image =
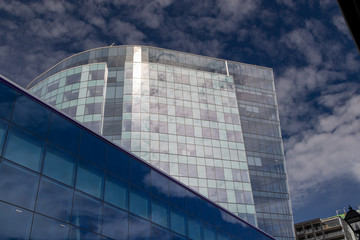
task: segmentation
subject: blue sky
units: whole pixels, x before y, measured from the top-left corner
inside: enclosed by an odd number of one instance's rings
[[[296,222],[318,217],[325,217],[335,215],[335,211],[342,209],[350,204],[356,207],[360,202],[360,86],[359,82],[360,70],[360,58],[335,0],[200,0],[196,1],[162,0],[99,0],[77,1],[48,0],[36,1],[0,0],[0,73],[24,86],[41,73],[59,61],[75,53],[92,48],[111,45],[138,44],[154,46],[270,67],[274,69],[275,79],[289,179],[293,203],[294,218]]]

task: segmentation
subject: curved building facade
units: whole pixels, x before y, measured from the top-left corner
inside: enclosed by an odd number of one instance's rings
[[[289,240],[294,238],[292,214],[286,172],[272,69],[240,63],[146,46],[114,46],[89,50],[67,58],[36,78],[28,87],[30,92],[81,122],[87,127],[164,171],[177,179],[245,220],[258,226],[278,239]]]

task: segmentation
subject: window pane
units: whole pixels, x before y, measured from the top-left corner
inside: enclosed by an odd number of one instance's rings
[[[73,153],[77,154],[78,152],[79,143],[80,137],[80,128],[63,117],[57,114],[52,113],[51,122],[49,131],[48,140],[54,143],[59,146],[68,150]]]
[[[70,220],[70,216],[72,204],[73,196],[73,189],[70,188],[51,180],[42,177],[40,184],[37,200],[36,209],[37,212],[41,213],[54,218],[58,219],[62,221],[69,222]]]
[[[102,198],[103,188],[104,179],[103,178],[103,172],[95,167],[89,165],[84,162],[79,161],[79,162],[76,181],[76,188],[98,198]]]
[[[18,125],[46,139],[47,134],[51,111],[40,104],[32,100],[25,96],[20,96],[16,101],[14,110],[13,115],[11,120]]]
[[[111,173],[117,175],[121,178],[127,180],[129,179],[129,164],[130,156],[127,155],[119,150],[114,148],[115,147],[110,147],[109,146],[108,151],[107,170]]]
[[[10,119],[11,114],[15,99],[18,94],[17,92],[8,86],[2,83],[0,83],[0,117],[2,117],[8,120]]]
[[[171,208],[171,229],[174,231],[183,235],[186,235],[186,215],[182,212],[173,208],[172,210]]]
[[[204,227],[203,231],[204,235],[204,239],[209,240],[215,240],[216,238],[216,234],[212,227],[205,226],[207,227]]]
[[[131,161],[131,183],[132,183],[143,189],[148,189],[151,185],[150,168],[143,163],[140,162],[140,161],[133,159]]]
[[[150,215],[150,196],[143,192],[139,190],[132,188],[130,194],[130,212],[131,212],[142,217],[147,218],[149,219]]]
[[[176,234],[172,234],[172,238],[170,239],[175,240],[188,240],[184,237],[180,236]]]
[[[68,239],[69,227],[69,225],[43,216],[39,215],[36,214],[34,220],[31,233],[31,239],[37,240],[40,239],[65,240]]]
[[[177,207],[179,207],[185,210],[186,208],[186,192],[185,188],[174,182],[170,182],[170,197],[171,203],[175,205]]]
[[[28,239],[29,237],[30,229],[32,221],[33,213],[23,209],[1,202],[0,203],[0,223],[1,221],[0,228],[0,239]]]
[[[35,171],[39,171],[41,166],[42,154],[43,156],[44,143],[38,138],[14,126],[11,126],[8,136],[5,150],[4,157],[8,159],[24,166],[32,169]]]
[[[201,225],[201,221],[197,219],[193,218],[189,218],[188,221],[188,235],[191,239],[196,240],[201,240],[201,231],[202,233]]]
[[[127,183],[124,182],[119,179],[112,177],[108,175],[106,178],[105,189],[105,193],[104,200],[114,205],[124,209],[128,209],[128,187]]]
[[[81,156],[86,160],[102,168],[105,168],[106,152],[106,143],[104,142],[100,139],[86,131],[83,131],[82,134],[80,146],[80,156]]]
[[[127,239],[128,231],[128,213],[119,209],[112,207],[108,205],[105,205],[104,208],[102,234],[110,237],[116,239]]]
[[[96,234],[89,232],[85,230],[73,227],[72,227],[70,231],[70,235],[69,240],[99,240],[100,238],[100,236]]]
[[[169,227],[169,208],[167,204],[163,202],[156,200],[153,197],[151,207],[151,218],[153,222],[158,224],[167,228]]]
[[[152,193],[158,196],[163,199],[167,200],[169,195],[169,179],[163,175],[153,170],[152,169],[151,173]]]
[[[1,119],[0,120],[0,147],[1,151],[3,148],[2,148],[6,134],[7,129],[8,125],[8,122]]]
[[[95,199],[89,196],[87,196],[78,192],[75,192],[74,203],[72,214],[72,219],[71,223],[75,225],[89,230],[95,232],[100,232],[101,226],[102,202]]]
[[[150,240],[151,238],[151,233],[150,222],[134,217],[130,215],[129,220],[129,240]]]
[[[43,174],[55,179],[68,185],[73,186],[74,184],[75,159],[76,158],[72,155],[51,145],[48,145],[45,157],[43,169]]]
[[[0,200],[6,201],[29,209],[34,209],[34,205],[35,201],[36,193],[38,186],[39,178],[38,174],[32,172],[24,168],[8,162],[3,159],[0,163]]]
[[[150,239],[155,240],[169,240],[170,238],[170,232],[167,230],[159,227],[153,224],[152,227],[152,238]]]

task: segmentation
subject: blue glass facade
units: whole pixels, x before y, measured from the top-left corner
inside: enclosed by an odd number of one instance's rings
[[[150,239],[194,239],[198,240],[252,239],[265,240],[273,238],[199,195],[175,180],[89,130],[33,97],[4,78],[0,77],[0,146],[1,150],[0,169],[0,239]]]

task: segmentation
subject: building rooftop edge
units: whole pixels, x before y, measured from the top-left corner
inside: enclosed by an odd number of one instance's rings
[[[158,49],[167,50],[175,52],[188,54],[197,56],[210,58],[215,60],[226,61],[230,62],[239,63],[247,65],[252,66],[263,68],[273,70],[273,69],[269,67],[252,64],[245,63],[236,61],[223,59],[219,58],[212,57],[198,54],[191,53],[175,50],[157,47],[146,45],[114,45],[112,46],[107,46],[94,48],[83,51],[80,52],[72,55],[62,60],[51,67],[44,72],[39,75],[30,82],[26,87],[26,89],[29,89],[30,85],[39,78],[43,75],[45,74],[56,66],[69,59],[73,57],[84,53],[90,51],[107,48],[126,47],[135,47],[133,46],[148,47]]]

